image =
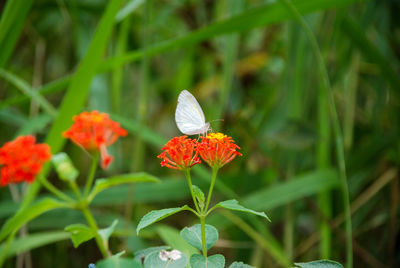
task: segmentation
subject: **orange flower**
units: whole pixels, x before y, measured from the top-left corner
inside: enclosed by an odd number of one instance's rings
[[[159,156],[158,154],[158,158],[163,159],[160,166],[165,166],[172,169],[185,170],[190,168],[196,164],[202,163],[201,162],[195,149],[197,142],[195,139],[191,139],[186,136],[181,136],[179,137],[175,137],[168,141],[162,149],[163,151]]]
[[[197,151],[200,155],[203,160],[208,163],[210,167],[215,168],[220,168],[231,161],[237,156],[241,156],[242,154],[236,150],[241,148],[235,144],[232,138],[225,135],[221,133],[211,133],[204,137],[200,137],[202,138],[201,142],[197,144]]]
[[[127,131],[121,128],[119,123],[110,119],[108,114],[95,111],[90,112],[83,112],[73,118],[74,124],[68,130],[63,133],[63,137],[71,139],[76,144],[90,151],[99,151],[101,156],[101,165],[103,169],[106,169],[113,159],[113,157],[107,153],[107,147],[113,144],[121,136],[127,136]]]
[[[51,158],[50,147],[46,144],[35,144],[35,137],[28,135],[26,136],[21,136],[12,141],[5,143],[0,149],[0,163],[2,166],[0,172],[1,176],[0,181],[0,186],[5,186],[11,183],[20,183],[25,181],[29,183],[33,182],[36,176],[41,170],[43,164]]]

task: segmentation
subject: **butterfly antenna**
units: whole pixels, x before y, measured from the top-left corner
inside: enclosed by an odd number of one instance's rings
[[[224,121],[224,119],[215,119],[208,122],[220,121]]]

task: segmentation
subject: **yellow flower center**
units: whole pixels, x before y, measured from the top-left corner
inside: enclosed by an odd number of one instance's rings
[[[221,133],[211,133],[207,135],[207,138],[210,139],[216,139],[221,140],[227,137],[225,134]]]

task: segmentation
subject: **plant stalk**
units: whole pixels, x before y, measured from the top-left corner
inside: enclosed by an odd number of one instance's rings
[[[205,210],[203,211],[207,212],[211,198],[212,193],[214,186],[218,171],[218,168],[213,167],[212,170],[212,175],[211,184],[209,190],[208,197],[207,195],[207,200],[205,208]]]
[[[195,196],[194,194],[193,187],[191,180],[190,169],[186,169],[184,172],[187,180],[188,182],[189,187],[194,204],[198,213],[201,214],[202,212],[199,207]]]
[[[200,217],[201,227],[201,231],[202,247],[202,252],[204,257],[207,258],[207,253],[205,231],[205,215],[203,215]]]
[[[97,165],[99,158],[99,154],[100,153],[96,152],[93,157],[88,177],[86,181],[84,192],[84,196],[85,198],[87,197],[92,186],[95,174],[97,169]]]
[[[98,232],[99,229],[96,222],[89,209],[87,208],[89,207],[82,207],[81,210],[85,217],[90,227],[91,227],[95,234],[95,239],[98,246],[104,258],[110,257],[111,255],[108,251],[105,244],[104,245],[103,241]]]
[[[43,176],[39,176],[40,183],[50,192],[62,200],[67,202],[70,203],[75,201],[70,197],[61,191],[59,190],[45,178]]]

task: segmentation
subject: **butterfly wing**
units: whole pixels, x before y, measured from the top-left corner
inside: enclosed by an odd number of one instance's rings
[[[205,117],[203,112],[199,104],[193,95],[186,90],[183,90],[180,94],[178,98],[178,102],[175,114],[175,118],[178,128],[181,132],[185,134],[190,135],[200,134],[206,132],[209,126],[209,124],[205,122]]]

